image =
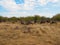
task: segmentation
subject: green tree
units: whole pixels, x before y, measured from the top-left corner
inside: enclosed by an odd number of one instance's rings
[[[32,16],[27,16],[29,17],[25,17],[25,21],[33,21],[34,19],[34,17]]]
[[[0,16],[0,22],[2,22],[3,18],[4,17]]]
[[[60,21],[60,14],[56,14],[56,15],[52,17],[52,20]]]
[[[47,18],[43,16],[42,15],[41,20],[47,20]]]
[[[34,21],[36,24],[39,20],[40,22],[41,17],[37,15],[35,15],[34,17]]]
[[[8,19],[9,21],[16,22],[17,20],[17,18],[16,17],[12,17]]]

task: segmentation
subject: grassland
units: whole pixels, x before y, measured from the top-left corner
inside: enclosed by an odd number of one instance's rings
[[[0,45],[60,45],[60,23],[56,24],[35,24],[31,25],[33,24],[27,25],[22,25],[18,23],[13,23],[7,22],[5,23],[0,23]]]

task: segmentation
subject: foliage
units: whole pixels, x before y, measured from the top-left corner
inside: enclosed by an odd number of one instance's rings
[[[17,18],[16,17],[15,17],[8,18],[8,21],[11,21],[16,22],[17,20]]]
[[[46,17],[37,15],[33,16],[23,17],[16,18],[18,17],[9,17],[11,18],[0,16],[0,22],[7,22],[5,21],[13,22],[22,21],[20,20],[25,21],[34,21],[36,23],[42,20],[43,21],[48,21],[53,20],[60,21],[60,14],[57,14],[51,18]]]
[[[56,15],[52,17],[53,20],[60,21],[60,14],[56,14]]]
[[[40,21],[41,17],[37,15],[35,15],[34,18],[35,23],[39,21]]]

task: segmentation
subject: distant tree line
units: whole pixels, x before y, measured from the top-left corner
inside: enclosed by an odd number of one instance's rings
[[[25,22],[34,21],[34,23],[45,22],[55,21],[59,21],[60,23],[60,14],[57,14],[51,18],[42,16],[37,15],[33,16],[23,17],[16,18],[18,17],[9,17],[11,18],[0,16],[0,22],[16,22],[20,21],[21,22]]]

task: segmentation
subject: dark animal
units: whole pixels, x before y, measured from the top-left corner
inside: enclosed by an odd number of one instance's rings
[[[55,21],[50,21],[50,24],[57,24],[57,22]]]
[[[46,20],[47,23],[50,23],[50,20]]]
[[[45,23],[47,22],[45,20],[41,20],[40,23],[40,24]]]
[[[34,21],[27,21],[26,25],[33,24],[34,24]]]
[[[26,24],[26,22],[24,21],[20,21],[21,24]]]

